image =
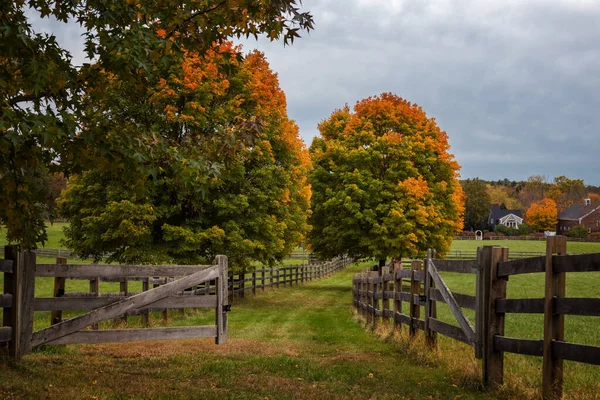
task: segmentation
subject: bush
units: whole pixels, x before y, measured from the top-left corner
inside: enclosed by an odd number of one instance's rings
[[[508,236],[518,236],[521,234],[519,229],[512,227],[507,226],[500,224],[499,224],[495,226],[495,232],[498,234],[502,234]]]
[[[457,236],[463,238],[472,238],[476,236],[476,232],[472,231],[460,231]]]
[[[506,236],[503,233],[499,232],[486,232],[485,234],[484,232],[483,239],[485,240],[489,240],[498,238],[499,239],[500,239]]]
[[[520,225],[518,230],[520,231],[519,235],[524,236],[526,236],[533,232],[533,228],[529,225],[524,223]]]
[[[579,225],[574,227],[568,232],[568,236],[571,237],[580,238],[584,238],[586,237],[588,233],[588,229],[583,226]]]

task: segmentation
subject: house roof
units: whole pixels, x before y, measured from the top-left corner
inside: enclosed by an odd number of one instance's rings
[[[576,221],[599,208],[600,208],[600,205],[594,204],[596,205],[574,204],[558,214],[558,220],[569,220]]]
[[[523,218],[522,214],[520,210],[516,210],[502,209],[499,204],[492,204],[490,212],[490,218],[495,221],[495,220],[500,219],[510,214],[512,214],[522,219]]]

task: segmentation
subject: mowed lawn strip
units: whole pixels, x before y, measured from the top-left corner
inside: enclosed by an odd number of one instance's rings
[[[235,299],[230,317],[230,344],[218,346],[208,339],[92,345],[49,346],[30,355],[17,363],[2,362],[0,366],[0,397],[67,398],[248,398],[297,399],[357,398],[486,398],[484,393],[464,390],[441,369],[425,365],[407,357],[396,344],[384,341],[358,324],[351,310],[351,277],[369,264],[362,264],[352,266],[326,279],[293,288],[266,291],[252,298],[241,300]],[[173,317],[173,325],[211,324],[214,313],[208,312],[189,313],[183,318]]]

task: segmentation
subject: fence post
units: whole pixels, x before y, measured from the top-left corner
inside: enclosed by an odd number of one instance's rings
[[[508,260],[508,248],[493,246],[485,246],[482,255],[486,287],[484,289],[484,296],[486,301],[484,325],[483,358],[483,376],[484,384],[488,387],[500,386],[503,382],[503,352],[495,350],[494,345],[494,336],[499,335],[504,335],[504,314],[496,314],[495,307],[496,300],[506,298],[507,277],[499,278],[497,275],[498,263]]]
[[[252,274],[252,294],[255,295],[256,295],[256,274],[255,270]]]
[[[129,279],[125,278],[120,282],[120,292],[122,292],[124,296],[128,296],[128,280]],[[122,320],[126,325],[128,322],[128,317],[127,313],[125,313],[122,318]]]
[[[389,276],[387,281],[386,279],[386,275],[389,275],[389,266],[385,266],[381,268],[382,274],[381,272],[382,280],[382,318],[385,319],[386,317],[386,311],[390,311],[390,305],[389,298],[387,295],[389,291]]]
[[[410,336],[414,336],[416,332],[415,324],[414,321],[420,319],[420,306],[418,302],[415,305],[415,296],[420,296],[421,282],[415,279],[415,273],[421,269],[421,261],[416,260],[411,263],[411,280],[410,303],[410,321],[409,330]]]
[[[265,268],[264,265],[261,271],[261,291],[264,292],[265,290]]]
[[[402,302],[401,298],[402,288],[402,278],[398,276],[402,268],[402,261],[394,263],[394,313],[393,319],[394,323],[394,328],[400,328],[401,330],[400,316],[402,312]]]
[[[216,262],[220,269],[217,281],[216,291],[217,299],[216,313],[217,335],[215,339],[215,344],[225,344],[228,340],[228,318],[227,314],[228,296],[228,258],[224,255],[218,255],[216,258]]]
[[[432,277],[429,275],[430,265],[435,256],[435,249],[428,249],[426,259],[424,264],[425,294],[426,301],[425,305],[424,328],[424,333],[428,346],[434,348],[437,346],[437,336],[435,331],[431,330],[429,326],[430,323],[429,318],[436,318],[436,302],[431,299],[431,291],[435,284]]]
[[[21,348],[20,355],[24,355],[31,352],[31,340],[33,332],[34,310],[35,286],[36,262],[36,254],[31,250],[27,250],[22,253],[21,278],[19,284],[19,291],[21,292],[20,301],[21,301],[20,316],[19,315],[21,325],[20,332],[20,344]]]
[[[100,278],[98,277],[95,278],[90,280],[89,283],[89,289],[90,293],[95,294],[96,298],[100,296],[100,286],[99,288]],[[99,324],[95,324],[91,326],[93,330],[98,330],[99,328]],[[156,287],[159,285],[153,285]]]
[[[142,311],[142,324],[146,327],[148,327],[150,322],[149,317],[149,309],[146,309]],[[142,291],[148,291],[149,289],[149,277],[145,277],[142,282]]]
[[[543,355],[543,366],[542,370],[543,376],[543,389],[542,394],[544,399],[561,399],[563,390],[563,360],[554,358],[552,347],[554,341],[564,341],[564,314],[554,314],[554,299],[565,297],[566,291],[566,284],[565,273],[554,272],[553,267],[553,254],[565,254],[567,245],[566,236],[547,237],[546,250],[545,288],[544,309],[544,332]]]
[[[54,282],[53,297],[63,297],[65,293],[65,285],[66,281],[65,277],[55,277]],[[62,321],[62,310],[55,310],[51,312],[50,324],[53,325]],[[67,258],[63,257],[56,257],[56,265],[62,265],[67,264]]]
[[[484,294],[483,290],[485,286],[484,280],[485,276],[483,272],[483,247],[477,247],[477,259],[476,282],[476,295],[475,326],[476,341],[474,344],[475,359],[483,359],[483,349],[484,329],[485,309]]]
[[[18,288],[18,284],[20,277],[21,268],[19,268],[21,255],[17,250],[17,246],[5,246],[4,253],[4,260],[12,260],[13,268],[13,273],[4,273],[4,294],[8,294],[12,295],[12,305],[3,309],[3,326],[9,326],[12,328],[11,335],[11,340],[9,343],[9,353],[10,357],[17,359],[21,357],[20,336],[20,326],[18,317],[20,310],[20,296]]]

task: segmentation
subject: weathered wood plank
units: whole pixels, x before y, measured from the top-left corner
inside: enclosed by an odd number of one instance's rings
[[[36,298],[34,302],[34,307],[35,311],[50,311],[54,310],[73,311],[90,310],[108,305],[130,297],[131,296],[120,296],[116,297],[70,297],[48,298]],[[183,295],[171,296],[155,302],[151,306],[140,308],[140,310],[151,308],[209,308],[216,307],[216,295],[201,295],[197,296]]]
[[[0,343],[7,342],[11,341],[12,333],[12,327],[8,326],[9,327],[0,327]]]
[[[406,292],[396,292],[396,297],[395,299],[399,301],[410,302],[412,298],[410,293]]]
[[[495,335],[494,340],[494,347],[497,351],[536,356],[543,356],[543,340],[527,340]]]
[[[0,308],[10,308],[12,307],[12,303],[13,295],[11,294],[0,294]]]
[[[600,271],[600,253],[596,253],[592,254],[572,255],[555,255],[553,258],[553,270],[558,273],[573,272],[591,272]]]
[[[497,299],[495,305],[496,313],[533,313],[544,314],[544,299]]]
[[[600,347],[585,345],[569,343],[561,341],[554,341],[552,344],[554,357],[558,359],[574,361],[589,364],[600,365]]]
[[[229,305],[228,294],[229,296],[228,287],[228,257],[224,255],[218,255],[215,261],[218,268],[218,277],[215,283],[216,297],[217,304],[215,309],[216,315],[216,331],[215,344],[226,344],[228,341],[228,311]]]
[[[0,259],[0,273],[13,273],[13,261],[11,260]]]
[[[566,291],[566,276],[564,272],[559,272],[554,270],[554,258],[553,254],[565,254],[567,245],[566,236],[547,237],[546,248],[546,255],[544,313],[544,337],[543,352],[542,375],[542,395],[544,399],[558,399],[562,398],[563,390],[563,361],[554,354],[554,350],[553,341],[564,341],[564,315],[554,314],[554,303],[556,298],[565,297]]]
[[[462,342],[471,345],[473,345],[465,335],[463,331],[460,327],[450,324],[444,322],[434,318],[429,318],[429,327],[430,329],[443,335]]]
[[[38,264],[37,269],[36,276],[45,277],[89,278],[101,277],[108,278],[118,278],[152,276],[187,276],[211,268],[215,266],[203,265],[186,266],[174,265],[163,265],[159,266],[151,265],[115,265],[93,264],[86,265],[76,264],[65,265],[53,264]]]
[[[20,330],[21,340],[21,354],[27,354],[31,352],[32,346],[31,342],[33,333],[34,313],[35,283],[36,261],[36,254],[32,251],[22,251],[23,262],[20,281],[19,284],[22,296],[20,300],[21,301],[20,322],[21,326]]]
[[[519,274],[545,272],[546,256],[541,256],[539,257],[527,258],[519,259],[508,261],[501,262],[498,266],[498,277],[504,277]]]
[[[475,274],[478,267],[477,260],[445,260],[435,259],[431,261],[433,261],[438,271],[449,272],[462,273],[471,274]]]
[[[403,270],[399,270],[395,272],[395,278],[398,279],[406,278],[410,278],[411,276],[412,271],[409,269],[405,269]]]
[[[117,342],[126,342],[156,340],[168,340],[193,338],[216,337],[217,331],[216,325],[209,325],[205,326],[185,327],[152,328],[115,330],[84,331],[77,332],[49,342],[46,344],[69,344],[82,343],[89,344],[94,343]]]
[[[435,263],[431,262],[429,272],[435,283],[437,288],[459,324],[468,340],[473,343],[475,337],[475,333],[473,328],[461,309],[453,295],[439,274],[435,265]]]
[[[411,319],[408,315],[396,312],[394,318],[394,320],[398,323],[408,325],[410,326]]]
[[[554,298],[554,314],[563,314],[587,316],[600,316],[600,298]]]
[[[203,270],[153,289],[94,310],[84,315],[70,319],[34,333],[33,336],[32,345],[35,346],[55,340],[92,325],[104,320],[113,318],[122,315],[128,311],[142,308],[164,298],[168,297],[199,283],[219,277],[219,267],[215,266],[208,269]]]
[[[453,295],[457,303],[460,307],[469,309],[474,310],[476,309],[476,297],[474,296],[458,293],[452,292]],[[433,287],[430,291],[430,296],[432,300],[436,301],[445,302],[444,298],[439,290]]]

